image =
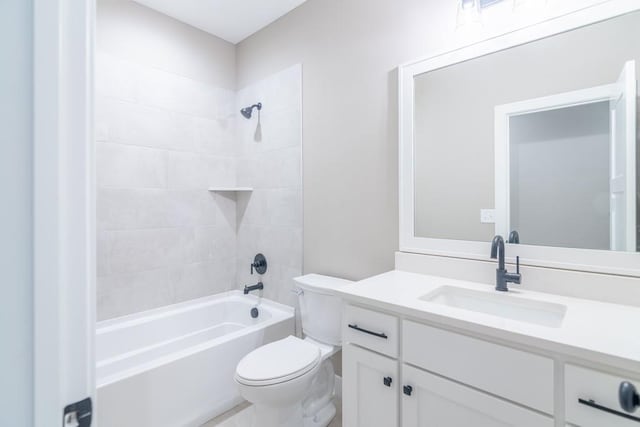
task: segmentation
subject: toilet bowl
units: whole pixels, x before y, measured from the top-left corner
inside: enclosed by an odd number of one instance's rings
[[[298,295],[304,339],[291,336],[263,346],[246,355],[236,367],[235,381],[243,398],[255,405],[252,427],[326,427],[335,416],[336,410],[333,400],[334,394],[334,373],[330,357],[340,349],[341,341],[341,300],[335,293],[335,289],[351,282],[346,280],[325,276],[310,274],[294,279]]]

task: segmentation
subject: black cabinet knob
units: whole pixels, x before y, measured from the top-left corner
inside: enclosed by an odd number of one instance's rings
[[[392,378],[390,377],[384,377],[383,382],[385,386],[390,387],[392,382]]]
[[[619,403],[623,410],[629,413],[635,412],[636,408],[640,405],[640,397],[637,392],[635,386],[629,382],[625,381],[620,384],[619,389]]]
[[[411,396],[413,390],[412,386],[408,385],[404,385],[406,386],[403,386],[403,393],[408,396]]]

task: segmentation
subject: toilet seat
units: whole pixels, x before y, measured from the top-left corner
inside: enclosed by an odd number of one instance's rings
[[[293,336],[282,339],[263,346],[251,352],[242,359],[237,366],[235,378],[239,383],[250,386],[265,386],[283,383],[299,377],[313,370],[321,362],[321,352],[318,346]]]

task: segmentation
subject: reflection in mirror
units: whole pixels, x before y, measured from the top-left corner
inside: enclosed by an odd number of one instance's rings
[[[526,239],[526,244],[599,249],[609,249],[609,176],[609,106],[605,101],[586,105],[519,115],[509,119],[509,183],[510,187],[508,205],[510,227],[517,229]]]
[[[637,107],[637,72],[636,61],[640,61],[640,12],[635,12],[575,30],[418,75],[414,79],[415,236],[419,237],[479,241],[490,241],[494,234],[508,236],[516,229],[520,244],[576,248],[638,251],[638,238]]]

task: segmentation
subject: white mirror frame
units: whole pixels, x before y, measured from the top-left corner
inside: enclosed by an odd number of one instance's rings
[[[628,13],[640,10],[640,3],[636,0],[610,0],[566,15],[557,17],[493,38],[400,66],[398,70],[399,80],[399,224],[399,251],[477,260],[489,260],[490,242],[427,238],[415,236],[414,130],[413,126],[414,108],[414,79],[417,75],[568,31]],[[520,261],[524,265],[640,277],[640,253],[537,246],[520,244],[507,247],[508,261],[513,262],[516,255],[520,256]]]

